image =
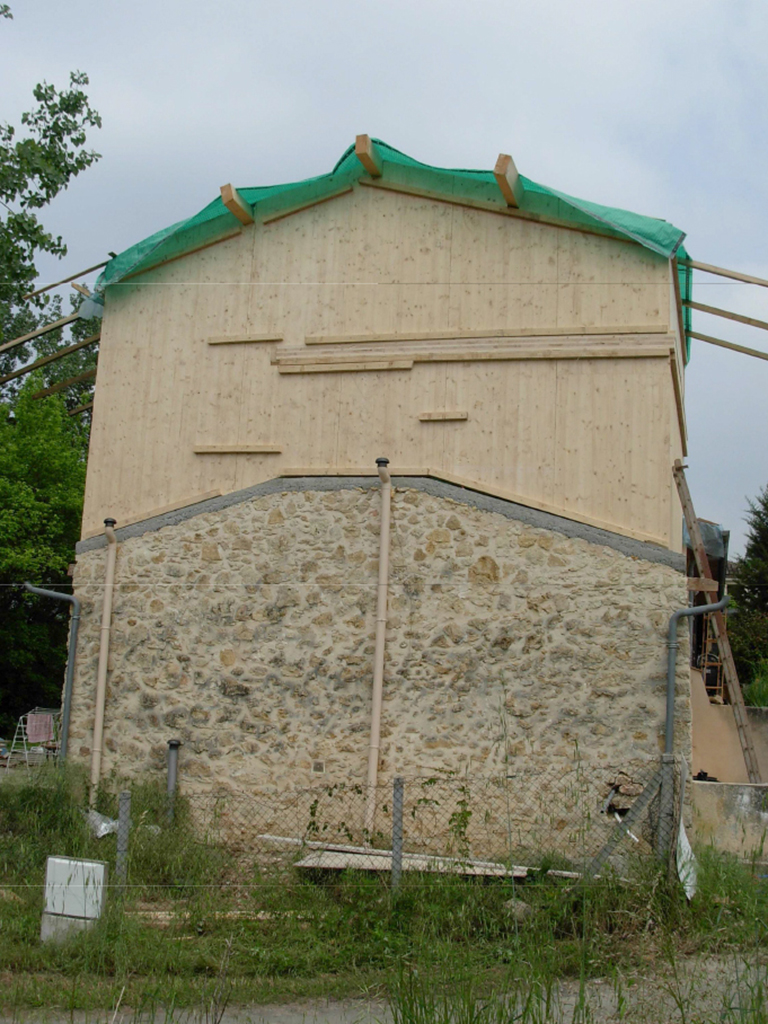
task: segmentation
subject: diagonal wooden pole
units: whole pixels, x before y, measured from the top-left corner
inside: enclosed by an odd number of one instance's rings
[[[714,628],[723,665],[729,696],[749,778],[750,783],[761,783],[761,776],[742,693],[732,652],[727,634],[726,621],[723,612],[714,612],[713,617]],[[682,462],[678,458],[673,465],[673,474],[678,490],[697,568],[700,578],[714,579],[709,563],[699,523],[695,513]]]

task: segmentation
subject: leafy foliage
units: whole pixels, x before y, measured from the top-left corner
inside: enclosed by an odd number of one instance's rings
[[[731,591],[738,609],[738,614],[729,619],[729,634],[738,671],[750,694],[751,685],[764,678],[768,659],[768,487],[766,487],[754,502],[750,502],[747,524],[749,528],[744,556],[737,561]],[[760,699],[761,688],[756,686],[751,695],[753,699]]]
[[[92,107],[82,87],[88,84],[88,76],[81,72],[70,74],[69,88],[59,91],[54,86],[44,82],[35,86],[34,95],[38,105],[20,118],[27,133],[19,139],[16,128],[6,123],[0,124],[0,343],[29,333],[41,323],[56,319],[56,301],[46,294],[26,301],[37,275],[35,257],[40,252],[62,257],[67,251],[62,239],[46,231],[36,213],[67,187],[71,179],[96,161],[100,155],[85,148],[87,128],[101,126],[101,117]],[[9,373],[19,361],[29,359],[30,347],[25,345],[0,355],[0,376]],[[6,4],[0,7],[0,16],[11,16]]]
[[[29,596],[20,588],[23,581],[68,588],[67,570],[79,532],[85,474],[88,420],[69,417],[66,412],[90,400],[93,382],[89,380],[43,400],[33,400],[32,394],[94,367],[96,358],[95,346],[87,346],[30,374],[0,384],[0,730],[11,729],[16,718],[37,704],[59,705],[65,659],[69,607]],[[71,74],[68,87],[61,90],[45,82],[34,87],[35,107],[21,116],[21,131],[6,123],[0,123],[0,345],[63,317],[61,297],[48,293],[28,298],[37,277],[36,256],[41,253],[62,257],[67,253],[63,239],[47,232],[38,215],[75,177],[97,160],[99,155],[86,147],[86,132],[102,123],[84,91],[89,79],[80,71]],[[0,377],[6,377],[33,360],[55,353],[63,344],[61,329],[0,354]],[[64,344],[68,345],[98,332],[98,322],[76,320]],[[0,20],[13,18],[8,4],[0,4]],[[78,295],[69,311],[75,311],[83,299]]]
[[[57,394],[40,402],[30,396],[43,383],[37,373],[31,375],[19,395],[13,415],[7,407],[0,409],[0,722],[7,730],[18,716],[37,704],[58,705],[65,661],[68,610],[55,603],[27,595],[20,586],[25,579],[40,585],[68,588],[67,570],[79,532],[85,476],[87,436],[83,425],[67,415],[65,404]]]

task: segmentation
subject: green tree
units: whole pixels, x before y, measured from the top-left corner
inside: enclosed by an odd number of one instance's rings
[[[754,502],[750,502],[747,517],[748,530],[745,554],[736,562],[731,590],[738,613],[729,619],[729,635],[741,681],[745,686],[745,698],[757,699],[761,690],[768,687],[768,485]],[[763,704],[764,694],[759,699]]]
[[[23,136],[10,124],[0,122],[0,344],[30,332],[41,323],[55,319],[60,309],[56,298],[46,294],[27,301],[24,296],[32,291],[37,275],[35,259],[40,252],[62,257],[68,252],[63,240],[46,231],[36,212],[51,202],[69,183],[71,179],[99,159],[100,155],[86,148],[87,128],[101,126],[101,117],[91,106],[83,87],[88,84],[88,76],[81,72],[70,74],[69,88],[59,91],[49,83],[38,84],[32,92],[38,106],[22,115]],[[0,354],[0,376],[5,375],[35,352],[31,346],[22,346]],[[17,384],[5,385],[2,397],[7,399],[16,392]],[[0,5],[0,17],[12,17],[8,5]]]
[[[38,373],[32,374],[20,391],[12,414],[6,405],[0,414],[0,720],[6,729],[23,713],[36,705],[59,706],[66,647],[68,610],[57,603],[29,596],[19,585],[26,580],[58,589],[68,589],[68,569],[81,520],[88,435],[70,415],[58,394],[41,401],[30,397],[43,383]]]
[[[20,586],[24,580],[69,591],[68,569],[80,527],[87,447],[88,419],[68,416],[68,410],[89,400],[92,381],[39,401],[31,397],[34,392],[91,368],[95,363],[94,348],[86,348],[25,377],[0,385],[0,729],[7,730],[19,716],[37,704],[59,705],[66,653],[68,610],[59,603],[30,597]],[[0,345],[62,316],[61,298],[47,293],[27,300],[37,278],[36,258],[42,253],[62,257],[67,253],[63,240],[46,231],[38,215],[75,177],[100,157],[86,146],[87,131],[102,124],[84,90],[89,78],[76,71],[63,91],[43,82],[33,90],[36,107],[21,116],[21,129],[0,122]],[[0,376],[5,376],[36,357],[52,353],[63,342],[60,330],[0,354]],[[97,332],[99,323],[78,320],[72,326],[70,343]],[[0,4],[0,19],[13,17],[7,4]]]

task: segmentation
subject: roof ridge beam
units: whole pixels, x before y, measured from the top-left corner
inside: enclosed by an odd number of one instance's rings
[[[250,203],[245,200],[235,187],[231,183],[221,186],[221,196],[224,206],[244,225],[249,225],[254,223],[253,209]]]
[[[366,134],[360,134],[356,136],[355,145],[355,155],[366,171],[373,177],[381,177],[383,172],[383,162],[380,152],[370,137]]]
[[[516,208],[521,206],[524,189],[514,162],[510,155],[502,153],[498,158],[494,170],[494,176],[507,205]]]

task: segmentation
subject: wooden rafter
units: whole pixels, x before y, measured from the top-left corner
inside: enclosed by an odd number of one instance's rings
[[[18,346],[45,334],[63,327],[79,318],[79,313],[74,313],[45,326],[37,329],[27,334],[0,345],[0,353],[4,352],[14,347]]]
[[[75,344],[68,346],[38,360],[30,364],[0,378],[0,385],[4,384],[10,381],[66,356],[76,351],[94,343],[100,339],[100,334],[95,334]]]
[[[768,280],[758,277],[741,273],[716,266],[707,264],[692,260],[679,260],[681,265],[704,272],[742,282],[754,284],[768,288]]]
[[[83,404],[68,412],[68,416],[74,416],[93,409],[93,401]]]
[[[768,322],[719,308],[707,305],[690,300],[684,300],[683,305],[691,309],[759,328],[764,330],[768,330]]]
[[[61,382],[46,389],[36,392],[30,396],[34,399],[40,399],[63,390],[73,385],[95,377],[98,369],[94,368],[78,375]]]
[[[70,282],[80,277],[83,277],[96,270],[101,269],[106,266],[109,261],[104,261],[54,283],[38,289],[24,296],[22,301],[26,301],[36,296],[59,286]]]
[[[768,360],[768,353],[755,349],[696,332],[689,331],[689,337],[720,347],[765,360]]]

